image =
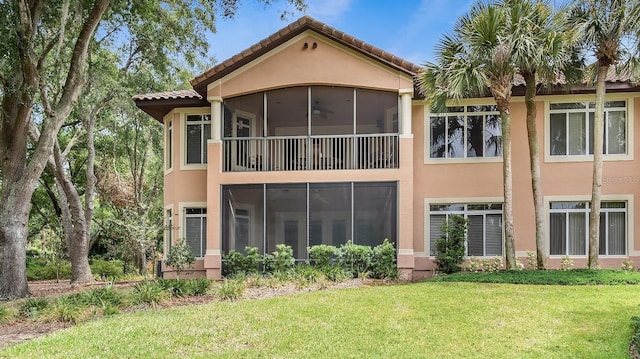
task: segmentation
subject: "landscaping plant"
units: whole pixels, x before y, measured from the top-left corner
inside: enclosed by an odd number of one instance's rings
[[[441,226],[442,236],[435,242],[436,252],[436,257],[435,261],[438,269],[438,271],[449,274],[457,272],[461,270],[460,264],[464,262],[466,234],[469,224],[469,220],[459,215],[451,215]]]
[[[175,245],[173,245],[169,251],[165,264],[176,269],[176,275],[177,279],[179,279],[181,271],[188,267],[195,262],[195,258],[192,252],[190,247],[184,238],[180,238]]]

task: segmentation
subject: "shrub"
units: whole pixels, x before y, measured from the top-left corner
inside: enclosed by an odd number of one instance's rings
[[[537,260],[537,255],[535,251],[528,251],[526,252],[527,256],[527,260],[528,268],[531,269],[538,269]]]
[[[334,246],[321,244],[323,245],[316,245],[308,248],[309,256],[310,263],[314,266],[319,267],[323,267],[328,266],[336,262],[338,254],[338,249]]]
[[[561,262],[561,270],[565,271],[570,270],[573,266],[573,260],[567,255],[566,255],[562,257]]]
[[[394,244],[385,238],[383,243],[373,248],[371,260],[371,273],[374,278],[389,279],[396,279],[399,277],[399,273],[396,262],[396,250]]]
[[[322,267],[321,270],[330,281],[335,282],[341,282],[351,278],[353,276],[351,272],[347,271],[346,269],[339,265],[329,265],[331,266]]]
[[[478,272],[481,266],[482,266],[482,262],[476,257],[475,256],[471,256],[468,260],[469,262],[469,266],[465,269],[470,272],[474,272],[474,273]]]
[[[158,283],[151,281],[146,280],[142,282],[135,285],[132,291],[133,302],[137,304],[148,304],[155,308],[159,303],[167,298],[168,294]]]
[[[300,288],[305,287],[312,284],[323,284],[327,281],[327,277],[321,270],[316,267],[308,265],[300,265],[295,268],[292,273],[293,280],[296,282],[296,286]]]
[[[223,283],[218,288],[217,292],[219,299],[224,300],[233,301],[241,298],[244,293],[245,287],[244,282],[239,280],[229,280],[225,279]]]
[[[247,246],[245,249],[246,255],[234,250],[232,250],[227,254],[223,256],[223,264],[224,276],[232,276],[239,273],[249,274],[258,272],[258,268],[262,262],[261,257],[258,253],[258,247],[251,247]]]
[[[92,273],[96,276],[103,278],[107,278],[114,279],[123,277],[124,274],[123,263],[121,260],[114,260],[110,261],[98,259],[90,259],[90,265]]]
[[[436,252],[436,256],[435,261],[439,271],[449,274],[460,271],[460,264],[464,261],[465,249],[465,237],[467,229],[469,225],[469,220],[459,215],[452,215],[441,225],[442,237],[435,242]]]
[[[352,277],[357,277],[362,275],[370,269],[372,249],[368,246],[354,244],[350,241],[347,241],[347,243],[342,245],[339,250],[339,265],[351,273]]]
[[[43,280],[66,279],[71,279],[71,266],[70,262],[61,260],[54,262],[47,261],[46,259],[40,258],[35,258],[37,259],[27,261],[28,264],[26,269],[27,279],[30,280]]]
[[[630,271],[634,271],[635,269],[633,264],[633,260],[629,260],[631,259],[627,260],[623,260],[621,264],[621,269],[623,270]]]
[[[519,270],[524,270],[524,265],[520,257],[516,257],[516,269]]]
[[[27,298],[20,306],[19,312],[22,317],[31,318],[37,318],[41,314],[44,309],[46,309],[49,303],[45,298]]]
[[[67,322],[71,323],[76,324],[81,321],[84,315],[85,307],[80,303],[74,301],[72,297],[67,296],[65,297],[60,297],[56,299],[52,306],[48,308],[46,315],[49,320],[56,321]]]
[[[193,279],[188,281],[188,292],[192,295],[197,296],[206,294],[211,286],[211,280],[203,277],[201,278]]]
[[[284,244],[276,244],[276,250],[273,254],[273,270],[276,271],[285,272],[290,270],[294,268],[295,264],[295,259],[293,255],[293,251],[292,247]]]
[[[121,293],[113,288],[114,287],[110,285],[100,288],[96,288],[84,291],[74,295],[73,299],[77,302],[86,305],[91,305],[103,308],[110,306],[120,306],[123,302],[123,298]]]
[[[200,295],[205,294],[209,288],[211,283],[207,278],[200,278],[196,279],[183,280],[171,279],[158,279],[157,284],[164,290],[170,293],[174,296],[181,297]]]
[[[15,317],[15,313],[14,310],[7,305],[0,305],[0,323],[6,323],[10,321]]]
[[[167,253],[166,265],[172,267],[176,269],[176,276],[178,280],[181,272],[181,271],[189,266],[194,262],[195,262],[195,258],[192,252],[190,247],[184,238],[180,238],[175,245],[171,246],[168,255]]]
[[[502,257],[496,257],[492,259],[485,259],[482,261],[483,265],[483,270],[492,273],[498,271],[502,267],[503,263]]]
[[[156,283],[163,290],[169,292],[173,296],[180,297],[189,296],[188,289],[188,283],[187,285],[188,280],[168,279],[158,279]]]

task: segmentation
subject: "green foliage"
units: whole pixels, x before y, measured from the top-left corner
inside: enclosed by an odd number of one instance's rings
[[[19,312],[22,317],[29,318],[36,318],[41,315],[43,311],[48,307],[49,303],[46,298],[28,298],[19,306]]]
[[[527,256],[527,259],[528,269],[538,269],[537,259],[537,255],[535,251],[528,251],[526,252]]]
[[[243,296],[245,289],[245,285],[244,281],[236,280],[231,280],[225,279],[223,283],[217,288],[217,296],[222,300],[233,301],[239,299]]]
[[[351,273],[353,277],[361,276],[370,270],[371,258],[372,251],[371,247],[367,246],[353,244],[351,241],[347,241],[347,243],[342,245],[339,249],[339,265]]]
[[[182,270],[188,267],[195,262],[195,258],[192,252],[190,247],[184,238],[180,238],[174,245],[172,245],[166,259],[165,264],[176,269],[176,275],[178,279]]]
[[[535,270],[509,270],[493,272],[484,272],[476,273],[464,272],[435,277],[427,281],[448,282],[502,283],[517,284],[546,285],[617,285],[640,284],[640,272],[632,272],[613,269],[603,269],[599,270],[589,269],[572,269],[570,270],[547,270],[543,271]]]
[[[190,294],[196,296],[203,295],[207,293],[211,286],[211,280],[203,277],[201,278],[193,279],[188,281],[188,290]]]
[[[640,357],[640,317],[634,315],[631,319],[631,332],[630,353],[632,358],[636,358]]]
[[[124,268],[122,260],[109,260],[95,259],[91,258],[89,262],[91,268],[91,272],[96,276],[102,278],[115,279],[120,278],[124,276]]]
[[[308,265],[298,265],[292,272],[292,277],[298,288],[302,288],[311,285],[315,284],[319,284],[324,285],[327,281],[327,276],[318,268],[314,266]]]
[[[335,282],[340,282],[344,281],[353,277],[353,274],[340,265],[332,265],[328,266],[322,267],[320,269],[330,281]]]
[[[41,256],[27,259],[27,280],[42,280],[71,279],[71,263],[66,260],[57,260],[53,261],[45,256]],[[97,259],[90,259],[90,266],[93,274],[102,278],[115,279],[124,277],[122,261],[116,260],[109,261]]]
[[[484,271],[489,272],[494,272],[498,271],[502,268],[503,264],[503,262],[502,257],[495,257],[492,259],[486,259],[482,260],[482,266]]]
[[[285,244],[277,244],[275,252],[272,253],[273,261],[269,260],[267,264],[266,260],[264,263],[265,267],[265,272],[285,272],[291,270],[296,264],[296,260],[293,254],[293,249],[289,246]]]
[[[123,304],[123,298],[121,293],[114,289],[112,285],[99,288],[95,288],[77,293],[73,297],[76,302],[89,306],[96,306],[104,309],[105,307],[119,306]]]
[[[163,287],[156,282],[146,280],[142,282],[135,285],[132,291],[133,302],[137,304],[150,304],[154,309],[157,305],[168,297],[168,292],[165,291]]]
[[[478,272],[482,264],[481,260],[474,256],[471,256],[468,260],[468,266],[466,269],[467,271],[472,272]]]
[[[71,279],[71,266],[70,262],[63,260],[54,263],[42,258],[37,258],[35,259],[27,259],[27,265],[26,272],[28,280],[43,280],[66,279]]]
[[[570,256],[566,255],[562,257],[560,266],[562,271],[567,271],[573,268],[573,261]]]
[[[233,250],[229,251],[229,253],[223,256],[223,274],[225,277],[229,276],[233,276],[239,273],[249,274],[254,273],[258,273],[258,269],[262,262],[261,256],[259,255],[257,247],[246,246],[245,249],[246,255],[240,252]]]
[[[399,277],[399,273],[396,262],[396,250],[394,244],[385,238],[383,243],[373,248],[371,260],[371,274],[374,278],[389,279],[396,279]]]
[[[12,308],[7,305],[0,305],[0,323],[7,323],[11,321],[15,316],[15,314],[13,308]]]
[[[65,322],[76,324],[81,321],[84,315],[85,307],[68,296],[64,296],[56,299],[52,305],[46,310],[46,316],[49,320]]]
[[[317,267],[323,267],[331,265],[337,261],[338,254],[338,250],[335,246],[322,244],[309,247],[308,249],[310,264],[311,264]]]
[[[164,290],[169,292],[173,296],[182,297],[204,295],[208,290],[211,284],[210,280],[206,278],[199,278],[195,279],[184,280],[170,279],[158,279],[156,284]]]
[[[443,234],[435,243],[436,251],[436,256],[435,261],[439,271],[448,274],[460,271],[460,264],[464,262],[465,248],[465,242],[466,232],[469,225],[469,220],[459,215],[452,215],[444,222],[440,228]]]

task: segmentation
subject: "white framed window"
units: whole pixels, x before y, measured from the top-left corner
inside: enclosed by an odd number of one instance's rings
[[[173,232],[174,228],[173,223],[173,213],[172,206],[168,206],[170,207],[165,207],[165,216],[164,221],[165,229],[164,234],[163,249],[165,258],[171,249],[173,242]]]
[[[593,124],[595,113],[595,102],[549,102],[549,131],[548,152],[551,157],[586,156],[593,155]],[[628,141],[627,100],[614,100],[605,102],[604,115],[604,141],[603,154],[608,155],[626,155],[628,150]]]
[[[457,159],[502,158],[502,152],[501,119],[496,105],[467,105],[447,107],[447,113],[433,114],[429,115],[428,132],[428,149],[430,159]]]
[[[197,258],[204,257],[206,250],[206,234],[207,208],[184,208],[184,238],[189,245],[193,254]]]
[[[211,114],[186,114],[185,149],[185,162],[187,165],[198,164],[207,164],[207,142],[211,137]]]
[[[165,171],[170,171],[173,167],[173,145],[174,147],[173,138],[173,120],[168,120],[165,124],[164,160],[165,162]]]
[[[549,220],[550,256],[586,256],[588,252],[588,242],[589,224],[590,202],[582,201],[549,202]],[[601,204],[599,244],[599,255],[606,256],[625,256],[627,252],[627,201],[603,201]]]
[[[435,257],[436,253],[435,243],[443,234],[441,228],[442,224],[453,215],[459,215],[469,219],[469,226],[467,231],[466,252],[466,256],[477,256],[481,257],[492,256],[503,256],[503,225],[502,204],[498,203],[458,203],[456,204],[429,204],[429,234],[430,255]]]

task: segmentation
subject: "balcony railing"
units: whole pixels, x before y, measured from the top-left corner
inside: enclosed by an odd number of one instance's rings
[[[374,135],[304,136],[236,138],[223,138],[223,172],[274,171],[321,170],[374,169],[399,168],[398,134],[376,134]]]

